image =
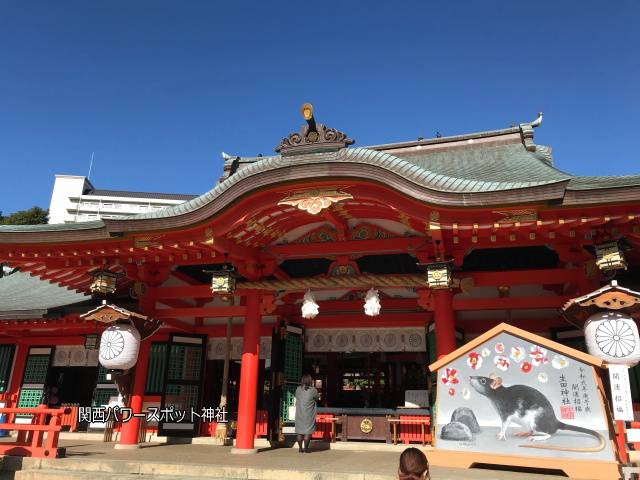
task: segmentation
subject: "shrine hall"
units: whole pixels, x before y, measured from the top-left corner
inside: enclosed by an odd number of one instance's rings
[[[0,227],[0,396],[5,406],[33,407],[41,403],[79,407],[125,405],[135,413],[171,407],[182,412],[224,407],[229,417],[222,436],[235,442],[235,450],[254,450],[257,437],[280,443],[294,434],[292,412],[294,393],[303,374],[311,374],[320,396],[315,438],[327,441],[396,441],[391,423],[414,417],[415,438],[406,433],[404,441],[430,441],[430,420],[437,382],[427,366],[502,322],[585,352],[583,331],[557,313],[570,299],[596,290],[614,278],[623,288],[640,289],[640,176],[579,176],[561,170],[569,158],[554,158],[552,148],[534,142],[534,128],[541,128],[542,114],[533,122],[477,133],[360,147],[343,132],[316,122],[311,105],[304,105],[301,130],[273,142],[274,156],[242,157],[224,154],[211,190],[184,203],[140,215],[75,223]],[[222,418],[166,418],[144,425],[161,437],[219,436]],[[138,447],[141,418],[134,417],[120,427],[119,446]],[[68,426],[72,431],[106,428],[103,422],[75,419]],[[633,398],[640,412],[640,373],[636,367],[630,371]],[[131,336],[135,349],[126,351],[124,334]],[[131,354],[122,364],[114,361],[121,355]]]

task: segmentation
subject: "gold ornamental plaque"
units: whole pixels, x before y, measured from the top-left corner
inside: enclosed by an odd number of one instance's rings
[[[361,421],[360,427],[361,431],[366,434],[370,433],[373,429],[373,425],[371,421],[369,419],[365,419]]]

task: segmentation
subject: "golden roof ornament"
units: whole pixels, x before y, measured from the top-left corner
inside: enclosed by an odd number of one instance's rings
[[[301,112],[303,117],[307,122],[306,126],[301,127],[301,133],[294,132],[282,140],[280,144],[274,150],[284,156],[317,151],[328,150],[334,150],[345,148],[349,145],[353,144],[354,140],[347,138],[345,134],[332,128],[326,128],[324,124],[316,124],[313,112],[313,108],[311,104],[306,103],[301,106]]]

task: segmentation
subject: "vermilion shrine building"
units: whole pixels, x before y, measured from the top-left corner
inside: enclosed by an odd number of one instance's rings
[[[301,372],[313,372],[327,415],[333,409],[394,408],[405,403],[405,390],[426,390],[431,386],[426,364],[503,321],[582,350],[581,333],[556,313],[570,299],[597,289],[605,279],[586,246],[622,236],[633,249],[624,252],[629,267],[616,278],[621,285],[638,289],[640,265],[640,176],[588,177],[567,174],[555,166],[551,148],[534,144],[533,133],[538,121],[503,130],[358,148],[342,133],[312,122],[281,141],[276,156],[252,158],[225,156],[223,174],[214,189],[186,203],[139,216],[71,224],[0,227],[0,260],[21,271],[0,280],[0,382],[6,402],[27,406],[38,402],[43,384],[68,379],[59,386],[62,401],[102,405],[116,392],[92,352],[83,351],[84,334],[95,332],[96,325],[79,317],[100,304],[103,296],[88,297],[92,271],[104,269],[125,274],[108,302],[162,321],[164,325],[141,345],[132,386],[132,407],[173,404],[182,408],[219,405],[227,319],[233,317],[229,410],[237,413],[236,449],[252,449],[256,432],[276,439],[286,431],[288,401]],[[228,260],[240,273],[233,301],[210,292],[211,275],[202,271],[219,269]],[[452,288],[430,289],[421,264],[450,261],[455,265]],[[320,314],[311,320],[301,317],[302,295],[310,289],[316,297]],[[366,316],[363,297],[372,286],[380,292],[381,312],[376,316]],[[164,427],[164,434],[211,434],[208,429],[195,425]],[[640,402],[637,378],[632,374],[635,400]],[[135,435],[122,434],[122,443],[136,443]],[[267,410],[271,412],[269,421],[258,413]]]

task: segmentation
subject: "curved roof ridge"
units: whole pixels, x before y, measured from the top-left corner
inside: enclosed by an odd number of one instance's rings
[[[524,182],[484,180],[447,175],[446,173],[430,170],[400,157],[376,150],[361,147],[357,148],[344,148],[332,151],[305,153],[292,156],[262,157],[259,161],[250,163],[245,166],[207,192],[187,202],[157,211],[128,217],[120,220],[133,220],[170,217],[191,212],[200,208],[209,203],[234,185],[251,176],[289,166],[305,164],[353,162],[374,165],[392,172],[418,185],[433,190],[452,193],[475,193],[553,184],[569,180],[567,173],[561,178],[550,178],[542,180],[531,180]],[[541,164],[545,164],[547,168],[555,168],[540,160]],[[462,179],[469,182],[458,182]]]

